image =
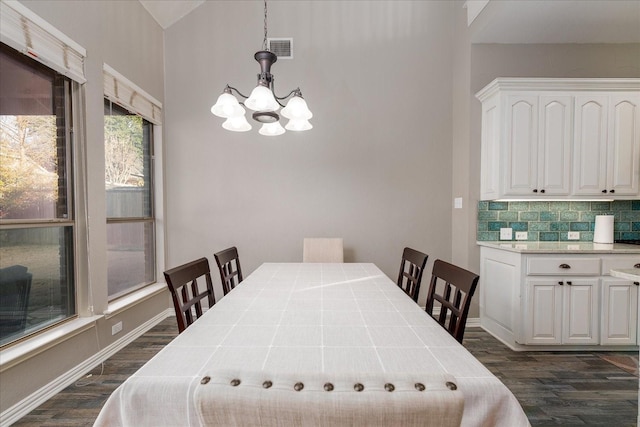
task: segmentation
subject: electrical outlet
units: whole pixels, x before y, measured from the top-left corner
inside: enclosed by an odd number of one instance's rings
[[[579,240],[580,238],[580,232],[574,231],[569,231],[568,234],[568,240]]]
[[[121,321],[113,325],[112,326],[112,335],[114,335],[122,331],[123,327],[123,325],[122,321]]]
[[[515,239],[518,240],[527,240],[528,238],[528,232],[527,232],[520,231],[515,233]]]
[[[513,235],[513,231],[512,228],[500,228],[500,240],[512,240]]]

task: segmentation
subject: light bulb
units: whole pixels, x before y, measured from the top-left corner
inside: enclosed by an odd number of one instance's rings
[[[245,102],[246,107],[252,110],[257,111],[275,111],[279,109],[279,105],[270,89],[261,85],[257,85],[253,90],[249,98]]]
[[[215,116],[226,118],[239,116],[244,115],[245,111],[239,103],[235,96],[229,93],[225,92],[219,96],[216,103],[211,107],[211,111]]]
[[[248,131],[252,129],[252,127],[246,119],[244,115],[240,115],[242,116],[229,117],[222,125],[223,128],[230,131],[239,132],[243,132]]]
[[[296,95],[291,98],[288,102],[285,108],[282,109],[281,114],[286,118],[296,120],[309,120],[313,115],[310,110],[309,110],[305,100],[300,96]]]
[[[313,127],[309,121],[307,120],[300,120],[290,119],[286,126],[285,125],[285,129],[292,131],[304,131],[312,129]]]
[[[258,132],[262,135],[269,136],[276,136],[285,133],[285,129],[282,127],[278,121],[271,123],[264,123]]]

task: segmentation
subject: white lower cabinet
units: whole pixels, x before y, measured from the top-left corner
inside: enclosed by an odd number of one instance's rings
[[[602,331],[600,343],[604,345],[612,345],[627,344],[632,345],[638,343],[638,333],[637,329],[638,319],[638,282],[634,282],[627,280],[612,278],[602,279],[602,321],[601,325]]]
[[[527,293],[527,303],[524,322],[525,328],[525,344],[599,344],[599,293],[598,278],[585,279],[567,278],[552,278],[554,279],[527,280],[525,285]]]
[[[481,246],[480,286],[480,321],[483,328],[515,350],[595,348],[609,348],[616,346],[621,349],[634,349],[638,342],[638,293],[640,286],[633,282],[611,277],[609,273],[611,268],[634,268],[640,261],[640,254],[586,253],[582,254],[550,253],[524,253]]]

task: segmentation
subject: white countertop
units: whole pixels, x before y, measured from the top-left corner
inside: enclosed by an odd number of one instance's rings
[[[477,241],[476,243],[480,246],[520,253],[591,253],[614,254],[640,254],[640,245],[620,244],[601,244],[589,242],[580,242],[582,241],[569,242],[565,241],[561,242],[556,241],[552,242],[534,241]]]
[[[640,281],[640,269],[613,269],[609,271],[611,276],[634,281]]]

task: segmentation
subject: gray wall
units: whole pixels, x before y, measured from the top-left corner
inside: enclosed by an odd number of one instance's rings
[[[87,147],[89,225],[91,232],[88,237],[90,251],[82,251],[83,238],[78,241],[82,253],[90,258],[90,277],[86,273],[87,260],[82,260],[78,281],[79,311],[86,316],[89,302],[88,281],[91,285],[91,296],[96,314],[107,309],[106,257],[106,226],[103,133],[103,85],[102,70],[104,61],[160,101],[164,98],[163,49],[163,30],[137,1],[58,1],[24,1],[23,4],[85,48],[87,52],[85,67],[87,82],[84,86],[86,106],[86,121],[84,125]],[[168,308],[170,303],[167,292],[151,298],[109,319],[100,319],[89,329],[44,351],[14,367],[2,371],[0,375],[0,411],[4,411],[79,364]],[[122,320],[125,328],[119,335],[111,336],[111,325]],[[82,235],[83,218],[79,218],[78,234]]]
[[[221,129],[222,120],[208,112],[227,82],[248,95],[255,85],[259,68],[253,57],[263,40],[263,10],[261,2],[208,2],[165,31],[166,81],[166,183],[168,239],[168,265],[172,266],[235,245],[239,250],[245,276],[264,262],[301,262],[303,237],[344,237],[346,262],[373,262],[395,280],[403,247],[410,246],[430,254],[428,272],[435,258],[451,260],[452,66],[454,2],[334,1],[281,1],[269,3],[269,37],[294,37],[294,60],[279,60],[273,67],[278,95],[300,86],[312,112],[314,129],[303,133],[290,132],[274,139],[257,134],[258,127],[247,133],[233,133]]]

